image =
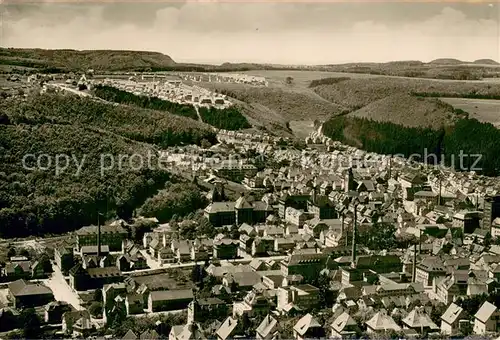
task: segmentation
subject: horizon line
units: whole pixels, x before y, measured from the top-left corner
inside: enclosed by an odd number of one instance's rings
[[[219,66],[226,63],[233,64],[249,64],[287,66],[323,66],[334,65],[357,64],[383,64],[399,62],[419,62],[425,64],[427,64],[437,60],[453,60],[462,62],[464,64],[470,64],[480,60],[490,60],[500,64],[500,60],[496,60],[491,58],[481,58],[474,60],[463,60],[452,57],[440,57],[427,61],[415,59],[403,59],[380,61],[345,61],[316,64],[308,64],[307,62],[297,63],[283,63],[259,61],[229,61],[231,60],[222,61],[206,60],[204,61],[200,59],[196,60],[189,60],[192,58],[174,58],[171,54],[163,52],[152,50],[120,49],[85,49],[63,48],[51,48],[29,47],[0,46],[0,49],[36,50],[57,51],[67,51],[86,52],[90,51],[99,52],[111,51],[122,52],[131,52],[158,53],[169,57],[177,64],[202,64],[215,66]],[[177,60],[184,60],[182,61],[175,61]]]
[[[148,3],[182,4],[187,3],[209,3],[213,4],[224,3],[245,4],[252,3],[264,3],[289,4],[293,3],[312,4],[359,3],[364,3],[368,4],[373,3],[460,3],[476,5],[492,4],[500,4],[500,0],[255,0],[251,1],[247,0],[146,0],[142,1],[136,0],[0,0],[0,5],[7,4],[15,5],[30,4],[104,4],[137,3],[139,4]]]

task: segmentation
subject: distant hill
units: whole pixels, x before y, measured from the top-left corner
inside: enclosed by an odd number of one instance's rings
[[[453,115],[454,111],[452,106],[442,102],[438,99],[434,98],[423,98],[414,96],[407,94],[395,94],[373,102],[349,114],[356,117],[371,119],[375,121],[389,122],[408,127],[427,127],[436,129],[451,123],[453,119]]]
[[[82,51],[72,50],[19,49],[15,48],[0,48],[0,64],[36,68],[49,68],[64,70],[84,70],[93,69],[99,71],[105,70],[110,71],[128,70],[144,68],[158,68],[175,66],[176,64],[169,56],[156,52],[134,51],[102,50],[87,50]]]
[[[491,59],[478,59],[473,62],[473,64],[488,65],[500,65],[498,62]]]
[[[420,95],[431,94],[435,97],[456,97],[495,98],[500,95],[500,85],[490,83],[470,82],[457,82],[430,80],[415,78],[399,78],[377,77],[371,77],[369,78],[354,78],[331,84],[317,86],[313,88],[316,93],[331,102],[341,106],[355,110],[381,99],[397,94],[406,94],[417,93]],[[400,114],[406,114],[402,110]]]
[[[466,62],[451,58],[441,58],[433,60],[432,61],[427,64],[434,65],[458,65],[466,63]]]

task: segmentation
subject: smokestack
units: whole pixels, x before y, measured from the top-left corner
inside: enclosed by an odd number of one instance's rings
[[[356,265],[356,246],[357,226],[357,204],[355,204],[354,207],[354,221],[353,226],[352,245],[352,259],[351,266],[354,268]]]
[[[438,201],[438,205],[441,205],[442,198],[441,194],[442,190],[442,185],[441,176],[439,176],[439,190]]]
[[[414,244],[413,260],[412,273],[412,282],[415,282],[416,278],[416,267],[417,249],[416,244]]]
[[[390,156],[389,163],[389,179],[392,178],[392,156]]]
[[[97,256],[100,257],[101,255],[101,230],[100,217],[100,213],[98,213],[98,217],[97,236]]]

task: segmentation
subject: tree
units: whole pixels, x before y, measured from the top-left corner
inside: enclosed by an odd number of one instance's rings
[[[292,84],[294,80],[293,77],[289,76],[288,75],[285,79],[285,83],[288,85],[291,85]]]
[[[53,272],[53,270],[51,262],[48,256],[44,254],[44,256],[43,254],[40,260],[39,260],[45,274],[48,274]]]
[[[88,86],[84,84],[80,84],[79,83],[78,88],[79,91],[83,91],[89,89],[86,87]]]
[[[16,255],[16,249],[14,248],[9,248],[8,253],[7,251],[7,256],[10,260],[11,257],[15,257]]]
[[[206,139],[202,139],[200,144],[201,148],[206,149],[210,148],[212,146],[210,142]]]
[[[230,234],[231,238],[236,240],[239,239],[240,235],[239,229],[237,225],[233,224],[231,227]]]
[[[10,121],[9,117],[5,114],[4,113],[0,113],[0,125],[10,125]]]
[[[41,322],[38,316],[33,308],[26,308],[21,314],[21,319],[23,323],[23,337],[27,339],[35,339],[40,337],[41,331],[40,326]]]

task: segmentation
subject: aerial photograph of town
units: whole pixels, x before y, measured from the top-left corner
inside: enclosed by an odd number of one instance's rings
[[[0,2],[0,339],[119,339],[218,340],[243,339],[500,339],[500,4],[497,0],[453,1],[398,0],[246,1],[4,0]]]

